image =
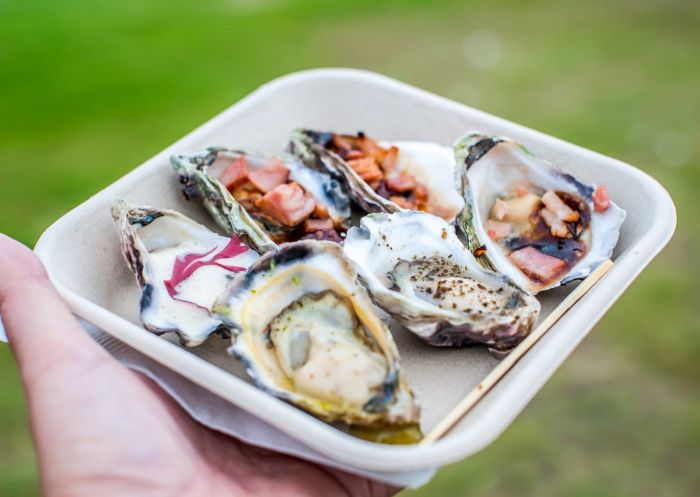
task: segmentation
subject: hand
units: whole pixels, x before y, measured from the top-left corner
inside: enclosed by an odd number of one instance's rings
[[[19,366],[28,404],[43,491],[45,497],[200,496],[210,497],[247,495],[302,496],[391,496],[398,490],[355,476],[249,446],[229,437],[212,431],[195,422],[152,382],[120,364],[93,341],[82,329],[48,280],[42,264],[30,249],[0,234],[0,312]]]

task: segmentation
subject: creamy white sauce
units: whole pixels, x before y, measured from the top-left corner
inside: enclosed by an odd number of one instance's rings
[[[193,233],[189,226],[181,226],[171,222],[168,226],[158,226],[158,223],[167,219],[158,219],[149,225],[138,230],[149,251],[149,265],[150,279],[153,285],[152,306],[142,312],[142,318],[157,327],[164,329],[177,329],[194,344],[206,338],[208,331],[218,326],[219,321],[211,316],[208,311],[235,273],[214,265],[201,266],[189,277],[176,286],[177,300],[170,297],[164,281],[171,280],[176,257],[191,254],[203,254],[214,249],[207,259],[219,252],[229,243],[229,239],[212,233],[204,239],[192,238]],[[246,268],[258,258],[258,254],[249,249],[233,258],[217,260],[220,264]]]
[[[271,326],[271,334],[280,366],[292,382],[296,392],[312,398],[335,403],[348,403],[360,408],[375,395],[387,373],[387,363],[382,355],[370,349],[358,336],[360,325],[354,317],[347,303],[332,294],[325,294],[321,299],[303,298],[303,308],[295,304],[275,319]],[[308,336],[308,340],[294,340],[302,334]],[[294,348],[303,347],[303,352]]]

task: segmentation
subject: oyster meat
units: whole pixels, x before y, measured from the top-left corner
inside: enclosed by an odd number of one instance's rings
[[[339,245],[326,241],[305,240],[281,245],[278,250],[266,254],[246,272],[245,276],[234,280],[215,306],[214,311],[233,331],[233,344],[229,351],[245,363],[248,373],[259,387],[327,421],[367,427],[416,425],[418,418],[418,410],[412,393],[401,374],[397,349],[387,329],[375,312],[365,289],[358,284],[352,266],[343,256]]]
[[[135,275],[142,290],[140,302],[140,318],[145,328],[157,334],[176,332],[186,346],[200,345],[211,333],[226,331],[220,320],[210,313],[211,306],[235,274],[243,271],[258,258],[257,254],[241,243],[237,237],[222,237],[176,211],[135,206],[119,200],[112,209],[112,215],[118,226],[121,242],[121,249],[129,267]]]
[[[625,218],[625,211],[609,200],[605,188],[581,182],[570,174],[535,156],[522,146],[506,138],[470,133],[459,139],[455,146],[457,184],[465,200],[464,208],[456,222],[466,237],[467,244],[485,266],[507,275],[517,284],[534,294],[585,277],[602,262],[610,257],[619,237],[620,228]]]
[[[417,210],[430,212],[451,222],[460,211],[464,202],[454,186],[454,158],[451,149],[435,143],[414,141],[378,142],[361,132],[351,135],[300,129],[294,132],[290,140],[289,149],[311,167],[323,168],[346,184],[353,200],[366,212],[397,212],[403,210]]]
[[[539,314],[540,304],[535,298],[515,285],[507,277],[484,269],[457,238],[453,226],[437,216],[415,211],[390,214],[378,213],[365,216],[360,225],[349,230],[343,248],[344,254],[354,263],[361,278],[376,303],[405,327],[432,345],[441,346],[460,346],[483,343],[495,351],[509,351],[529,334]]]
[[[347,222],[350,216],[349,198],[340,183],[325,171],[307,167],[295,157],[288,155],[271,156],[259,153],[221,148],[210,148],[203,151],[171,156],[172,165],[179,175],[185,198],[201,200],[219,225],[228,233],[235,233],[253,248],[261,253],[275,248],[276,244],[310,238],[340,242],[347,228]]]

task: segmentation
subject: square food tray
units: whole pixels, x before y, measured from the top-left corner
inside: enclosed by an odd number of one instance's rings
[[[511,422],[631,282],[669,240],[675,227],[675,210],[669,195],[655,180],[634,167],[374,73],[345,69],[321,69],[292,74],[268,83],[137,168],[59,219],[42,235],[35,249],[58,289],[74,312],[118,339],[331,458],[356,467],[380,471],[406,471],[436,467],[464,458],[491,443]],[[169,165],[169,155],[213,145],[251,148],[271,152],[282,151],[292,130],[298,127],[364,132],[383,139],[428,140],[449,145],[469,129],[511,137],[583,180],[605,185],[612,198],[628,212],[610,270],[485,396],[445,437],[431,444],[392,446],[363,441],[344,433],[252,386],[239,363],[225,354],[227,341],[214,338],[200,348],[188,349],[143,330],[138,321],[139,290],[121,255],[117,232],[108,209],[116,198],[124,198],[134,203],[178,210],[213,228],[203,208],[182,198],[176,177]],[[428,433],[498,362],[484,348],[442,349],[428,347],[402,328],[392,329],[401,354],[402,366],[422,405],[422,429]],[[573,285],[541,294],[542,320],[571,290]]]

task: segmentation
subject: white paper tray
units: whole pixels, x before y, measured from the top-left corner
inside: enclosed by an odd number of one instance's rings
[[[324,69],[292,74],[268,83],[151,159],[58,220],[43,235],[35,248],[54,282],[74,312],[97,325],[115,337],[324,454],[348,465],[379,471],[407,471],[439,466],[459,460],[489,444],[504,430],[625,289],[669,240],[675,228],[675,209],[667,192],[651,177],[631,166],[379,75],[358,70]],[[241,146],[273,152],[282,150],[292,129],[299,127],[366,132],[380,138],[432,140],[449,146],[462,133],[474,129],[515,138],[534,151],[583,179],[605,185],[613,199],[628,213],[614,257],[615,266],[594,289],[569,311],[446,437],[430,445],[386,446],[356,439],[251,386],[239,364],[224,353],[226,341],[213,339],[202,348],[189,350],[146,332],[138,323],[138,289],[119,252],[117,232],[109,214],[109,206],[118,197],[134,202],[178,210],[213,227],[201,206],[184,201],[168,160],[171,154],[213,145]],[[404,369],[422,404],[422,427],[426,432],[451,410],[495,365],[497,361],[481,348],[444,350],[428,347],[404,330],[394,329]],[[564,288],[542,294],[543,318],[571,290]]]

